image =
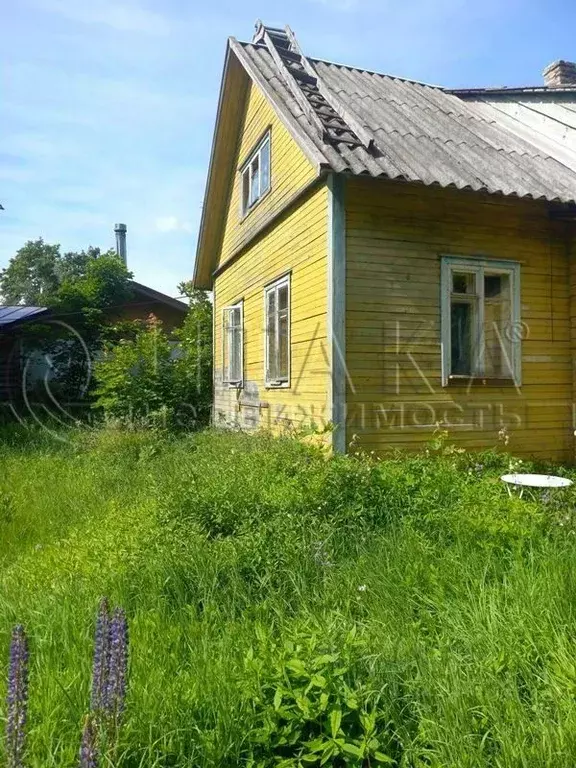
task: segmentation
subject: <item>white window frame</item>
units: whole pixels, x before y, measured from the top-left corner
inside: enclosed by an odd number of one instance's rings
[[[271,189],[271,166],[272,162],[271,131],[268,130],[240,169],[240,194],[241,216],[244,217],[250,212]],[[261,153],[266,144],[268,145],[268,185],[263,191],[261,187],[262,169]],[[257,198],[251,202],[252,194],[252,177],[251,168],[256,160],[258,160],[259,188],[259,193]],[[244,197],[244,188],[246,175],[248,179],[248,199],[246,203]]]
[[[282,277],[265,287],[264,292],[264,352],[265,374],[265,386],[268,388],[289,388],[291,376],[291,277],[289,274]],[[287,285],[287,338],[288,342],[287,357],[287,379],[272,379],[269,377],[268,340],[268,297],[271,292],[276,291],[276,301],[275,305],[278,309],[278,300],[277,298],[278,290]],[[276,314],[275,332],[279,339],[279,313],[277,309]]]
[[[228,385],[230,388],[239,389],[243,387],[244,381],[244,325],[243,300],[231,305],[225,306],[222,310],[222,353],[223,375],[223,383]],[[231,378],[229,369],[230,363],[230,354],[229,335],[232,333],[229,325],[229,315],[232,310],[240,310],[240,356],[240,379],[235,379]]]
[[[510,379],[516,386],[521,386],[521,343],[523,332],[521,320],[520,266],[519,262],[467,257],[441,256],[441,339],[442,361],[442,385],[446,386],[460,380],[468,381],[475,378],[493,379],[485,374],[484,313],[484,273],[508,275],[510,280],[511,317],[511,358],[508,362],[512,375],[498,378]],[[479,341],[472,375],[451,375],[451,318],[452,272],[473,274],[475,278],[475,293],[478,298],[478,307],[475,332]]]

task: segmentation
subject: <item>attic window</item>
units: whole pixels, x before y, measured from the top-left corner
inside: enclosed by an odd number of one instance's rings
[[[242,168],[241,172],[242,176],[242,216],[246,215],[251,209],[270,189],[270,133],[269,130],[265,136],[251,155]]]

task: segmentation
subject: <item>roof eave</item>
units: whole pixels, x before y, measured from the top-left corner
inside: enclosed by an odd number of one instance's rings
[[[23,317],[16,318],[12,321],[8,320],[8,322],[0,322],[0,331],[9,330],[21,325],[28,323],[52,313],[52,310],[48,307],[30,307],[31,313]]]
[[[130,283],[134,290],[144,296],[158,303],[161,303],[174,309],[184,313],[188,311],[189,307],[183,302],[154,289],[132,280],[131,279]]]

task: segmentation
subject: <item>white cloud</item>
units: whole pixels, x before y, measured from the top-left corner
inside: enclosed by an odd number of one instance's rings
[[[191,224],[178,218],[177,216],[169,215],[168,216],[158,217],[155,222],[155,227],[157,231],[165,233],[170,232],[185,232],[190,233],[192,230]]]
[[[111,2],[107,0],[95,0],[91,3],[74,0],[36,0],[35,5],[43,10],[65,17],[69,20],[87,24],[98,24],[107,26],[117,31],[138,33],[154,35],[167,35],[170,31],[170,26],[166,17],[132,2],[122,4]]]

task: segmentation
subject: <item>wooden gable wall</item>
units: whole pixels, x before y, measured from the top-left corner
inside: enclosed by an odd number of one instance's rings
[[[317,171],[296,144],[291,135],[280,121],[270,104],[257,86],[250,82],[247,93],[246,104],[235,155],[232,187],[229,193],[229,202],[224,227],[223,240],[218,263],[219,267],[226,262],[252,235],[271,213],[277,210],[317,176]],[[244,163],[269,128],[271,132],[271,187],[269,192],[246,216],[242,216],[241,205],[241,175],[238,170]]]

